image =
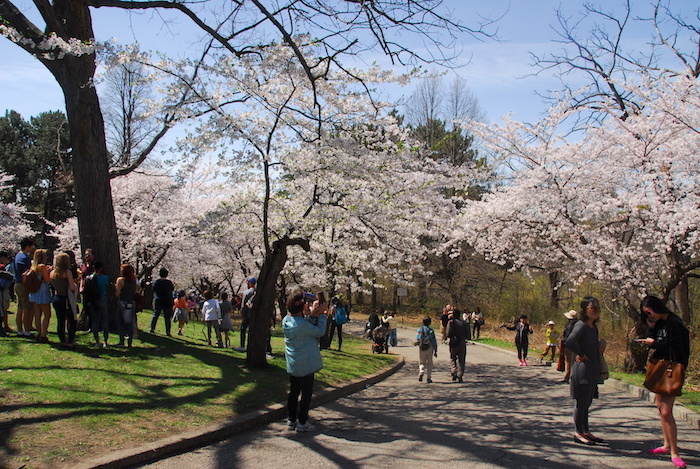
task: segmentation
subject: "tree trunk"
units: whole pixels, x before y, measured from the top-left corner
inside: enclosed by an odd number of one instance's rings
[[[648,348],[641,346],[631,339],[646,337],[647,333],[647,326],[638,309],[628,301],[625,309],[627,314],[632,320],[635,325],[631,332],[632,337],[628,337],[624,366],[625,371],[632,372],[637,372],[645,370],[648,353]]]
[[[683,320],[686,324],[690,325],[692,320],[689,301],[688,276],[684,275],[681,280],[676,287],[675,290],[676,303],[680,313]]]
[[[253,303],[252,314],[249,331],[249,339],[247,353],[247,365],[253,367],[262,367],[266,365],[266,348],[268,335],[274,312],[274,307],[277,296],[276,281],[287,260],[287,247],[294,245],[300,246],[306,251],[310,251],[309,240],[296,238],[292,239],[286,236],[272,243],[272,251],[264,260],[256,285],[256,292]]]
[[[41,61],[50,70],[62,89],[65,101],[73,156],[73,173],[74,193],[80,240],[82,250],[92,247],[97,258],[104,263],[104,272],[113,282],[118,275],[120,260],[119,246],[111,193],[108,155],[106,143],[104,122],[94,81],[96,66],[95,54],[75,55],[67,54],[61,59]],[[63,1],[54,3],[54,12],[59,19],[63,19],[63,27],[67,37],[87,41],[94,40],[91,16],[86,2],[77,0],[69,2]]]
[[[559,288],[560,276],[559,271],[550,271],[548,275],[549,279],[550,289],[550,305],[553,311],[557,311],[559,308]]]

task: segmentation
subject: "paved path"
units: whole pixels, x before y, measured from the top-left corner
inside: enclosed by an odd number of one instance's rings
[[[146,466],[150,468],[287,468],[410,468],[673,468],[669,457],[646,456],[645,449],[661,444],[661,432],[655,407],[607,386],[601,387],[601,397],[592,407],[590,419],[593,432],[610,441],[609,445],[589,447],[573,443],[572,402],[568,396],[568,386],[557,383],[562,375],[550,367],[539,366],[519,367],[513,353],[479,345],[468,346],[467,367],[464,384],[451,382],[446,346],[440,347],[432,384],[417,382],[417,348],[411,345],[413,332],[399,329],[400,344],[391,351],[406,356],[406,365],[390,378],[370,388],[311,411],[311,421],[317,427],[314,433],[290,433],[283,421],[237,435],[228,440]],[[689,467],[700,467],[700,432],[679,421],[679,437],[683,457]]]

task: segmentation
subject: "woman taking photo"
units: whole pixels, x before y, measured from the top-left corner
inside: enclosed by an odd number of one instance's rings
[[[604,341],[599,341],[597,325],[600,313],[600,305],[596,298],[588,296],[581,301],[580,320],[574,326],[564,345],[573,355],[570,380],[570,388],[571,398],[575,400],[574,410],[573,414],[575,427],[574,441],[581,444],[593,445],[605,442],[591,433],[589,427],[589,409],[594,397],[597,397],[597,386],[600,380],[600,357],[605,347]]]
[[[676,361],[687,367],[690,354],[689,332],[681,319],[667,308],[660,299],[654,296],[647,296],[642,300],[640,309],[645,316],[649,330],[648,338],[638,340],[638,342],[648,345],[653,351],[651,359]],[[663,436],[663,446],[648,450],[649,454],[662,455],[670,454],[674,466],[681,468],[687,467],[680,457],[677,444],[677,428],[673,413],[675,396],[656,394],[655,401],[659,412]]]
[[[326,315],[321,313],[321,308],[311,311],[303,293],[299,292],[289,299],[287,305],[288,315],[281,321],[285,339],[285,348],[286,368],[290,378],[290,390],[287,403],[288,417],[287,425],[291,429],[301,432],[313,431],[315,427],[308,422],[308,415],[313,389],[315,372],[319,371],[323,366],[321,354],[318,345],[318,338],[324,335],[326,328]]]

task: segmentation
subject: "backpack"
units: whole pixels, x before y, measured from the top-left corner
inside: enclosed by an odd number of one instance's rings
[[[0,268],[0,290],[7,290],[12,284],[14,280],[14,276],[13,273],[11,273],[5,270],[5,268]]]
[[[340,306],[337,306],[335,311],[334,320],[338,325],[342,325],[348,322],[348,320],[347,313],[345,309],[342,305],[338,305]]]
[[[429,332],[426,332],[425,328],[424,327],[421,331],[421,338],[418,345],[419,345],[420,350],[424,351],[429,349],[432,345],[429,336]],[[427,330],[430,331],[430,329]]]
[[[89,275],[85,279],[84,286],[82,294],[84,302],[92,302],[98,300],[100,296],[99,286],[97,280],[97,274],[94,273]]]
[[[21,275],[22,283],[27,293],[35,293],[40,289],[42,280],[39,277],[37,273],[30,269],[28,269]]]

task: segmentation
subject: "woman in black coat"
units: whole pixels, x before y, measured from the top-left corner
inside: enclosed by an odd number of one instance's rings
[[[573,353],[570,381],[570,393],[575,402],[573,415],[575,427],[574,441],[586,445],[594,445],[605,441],[595,436],[589,430],[589,409],[593,399],[597,394],[597,389],[600,379],[600,356],[604,349],[604,341],[599,341],[597,325],[600,313],[600,306],[598,300],[593,297],[586,297],[581,301],[580,320],[576,324],[563,345]]]
[[[682,364],[687,367],[690,354],[690,346],[689,331],[681,319],[670,311],[658,297],[648,296],[642,300],[640,309],[645,316],[649,327],[649,333],[647,338],[637,340],[651,347],[653,351],[651,358],[662,360],[671,360]],[[655,399],[657,407],[659,411],[664,442],[663,446],[647,450],[651,454],[670,454],[674,466],[681,468],[687,467],[680,457],[677,444],[677,428],[673,413],[675,396],[669,396],[656,394]]]

